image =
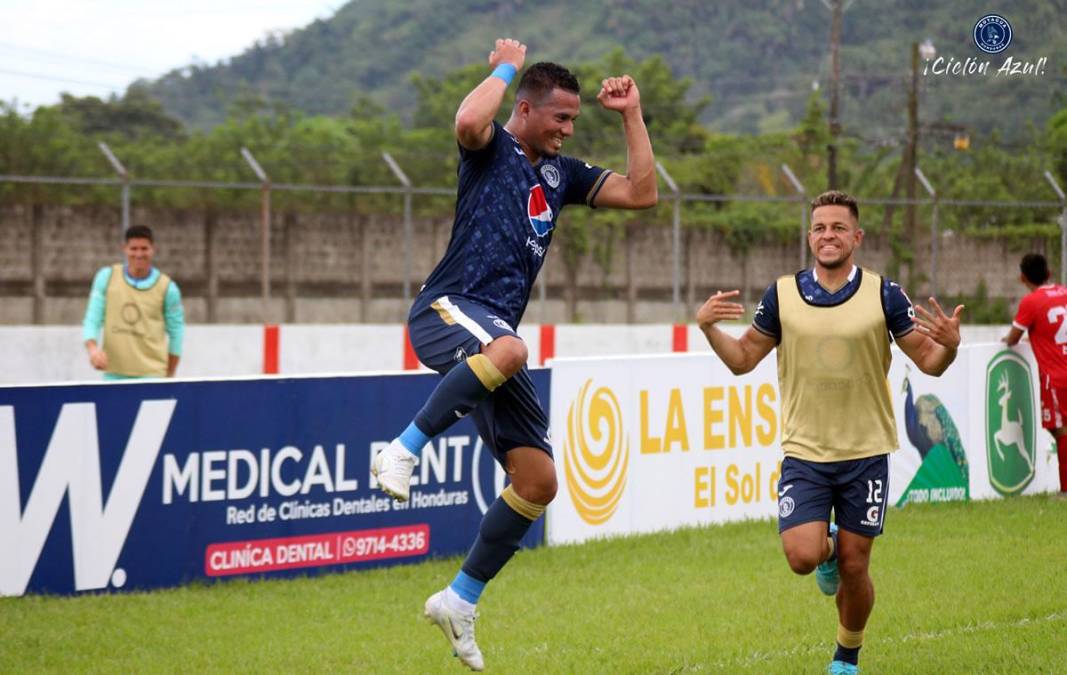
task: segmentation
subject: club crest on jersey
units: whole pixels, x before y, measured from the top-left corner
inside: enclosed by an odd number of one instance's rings
[[[550,187],[554,189],[558,187],[561,179],[559,171],[554,165],[548,164],[543,164],[540,171],[542,176]]]
[[[539,183],[530,188],[529,193],[527,210],[529,219],[532,227],[535,233],[538,237],[544,237],[554,228],[553,219],[553,212],[545,197],[543,189]]]

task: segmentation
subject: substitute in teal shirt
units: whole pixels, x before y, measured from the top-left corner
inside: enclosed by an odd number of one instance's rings
[[[178,285],[151,264],[155,252],[152,232],[147,226],[134,226],[127,230],[123,250],[127,264],[103,267],[95,275],[83,324],[83,338],[92,367],[105,372],[105,379],[117,379],[174,376],[180,356],[184,331],[184,314]]]

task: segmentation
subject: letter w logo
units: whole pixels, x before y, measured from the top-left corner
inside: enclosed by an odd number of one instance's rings
[[[103,501],[95,403],[70,403],[63,406],[25,508],[21,509],[13,406],[0,406],[0,595],[23,595],[30,580],[65,493],[69,493],[75,590],[80,591],[106,587],[119,557],[157,457],[176,404],[175,400],[142,401],[106,505]]]

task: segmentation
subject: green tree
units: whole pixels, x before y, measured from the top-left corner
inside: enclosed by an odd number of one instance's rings
[[[159,137],[175,140],[185,135],[182,122],[167,113],[157,99],[153,98],[143,86],[131,86],[122,98],[113,96],[105,100],[94,96],[76,97],[65,93],[61,95],[61,102],[55,106],[60,115],[76,130],[86,135],[138,139],[149,137]]]

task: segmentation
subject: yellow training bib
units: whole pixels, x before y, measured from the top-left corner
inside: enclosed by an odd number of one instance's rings
[[[824,462],[851,460],[888,453],[898,448],[897,436],[887,377],[891,357],[889,335],[881,299],[881,276],[862,269],[859,286],[852,296],[836,306],[815,306],[803,298],[795,275],[780,277],[777,283],[781,337],[777,350],[781,400],[784,455],[811,461]]]

